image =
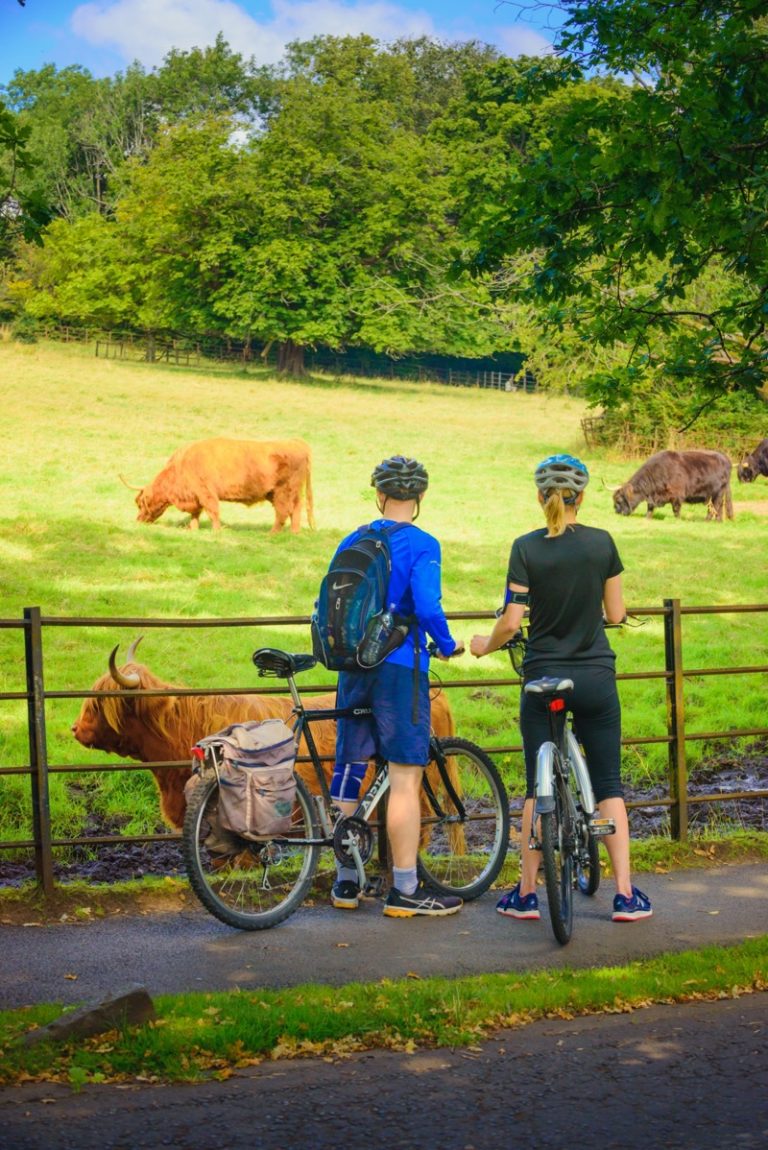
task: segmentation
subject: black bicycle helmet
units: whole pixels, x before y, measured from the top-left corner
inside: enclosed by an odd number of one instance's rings
[[[428,488],[428,474],[423,464],[412,458],[396,455],[384,460],[374,469],[371,479],[371,486],[386,496],[400,500],[418,499]]]
[[[586,465],[576,457],[566,454],[556,454],[546,458],[536,467],[534,475],[536,485],[538,490],[545,495],[556,489],[567,489],[577,495],[583,491],[589,482],[589,474]]]

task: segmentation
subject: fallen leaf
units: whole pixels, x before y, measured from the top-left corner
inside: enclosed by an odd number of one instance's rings
[[[71,981],[74,981],[78,979],[78,975],[75,973],[65,973],[64,978]]]
[[[348,948],[350,944],[345,942],[339,942],[334,945],[338,948]]]

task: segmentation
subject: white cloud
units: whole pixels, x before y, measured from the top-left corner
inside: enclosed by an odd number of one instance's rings
[[[426,13],[410,12],[394,4],[379,2],[344,3],[339,0],[274,0],[271,18],[257,20],[232,0],[97,0],[78,6],[72,14],[71,25],[74,33],[90,44],[118,52],[127,63],[138,60],[146,67],[158,66],[171,49],[186,50],[212,44],[220,31],[232,49],[247,58],[253,55],[259,63],[272,63],[282,58],[285,44],[292,40],[305,40],[321,34],[354,35],[365,33],[383,41],[404,37],[438,36],[433,21]]]
[[[521,24],[512,24],[512,25],[499,30],[497,34],[497,41],[502,51],[509,57],[526,56],[539,56],[551,54],[552,50],[551,42],[534,29]]]

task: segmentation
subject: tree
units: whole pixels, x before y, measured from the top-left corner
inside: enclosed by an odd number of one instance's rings
[[[30,165],[19,183],[20,191],[46,206],[50,218],[78,219],[94,211],[108,213],[114,206],[118,192],[116,177],[128,157],[145,154],[152,140],[151,113],[145,88],[146,77],[139,64],[113,79],[95,80],[87,70],[75,65],[59,71],[51,64],[37,71],[17,71],[4,93],[26,133]]]
[[[286,66],[258,76],[241,90],[239,60],[219,44],[214,79],[228,77],[247,102],[258,91],[262,111],[242,132],[244,106],[236,99],[223,99],[224,111],[201,114],[211,91],[223,91],[212,79],[196,88],[195,70],[183,54],[173,54],[157,79],[152,146],[126,158],[110,183],[113,198],[104,228],[71,217],[72,238],[60,226],[50,230],[50,260],[31,261],[29,281],[41,295],[27,306],[39,315],[65,305],[68,317],[276,343],[280,369],[301,374],[305,348],[363,346],[397,355],[427,350],[459,355],[488,355],[513,343],[482,280],[453,272],[456,237],[445,150],[429,130],[439,109],[434,100],[460,91],[460,74],[484,67],[488,54],[468,47],[466,52],[421,45],[384,51],[370,38],[324,39],[292,46]],[[173,124],[163,124],[161,73],[178,99]],[[83,269],[74,260],[78,237],[90,245]]]
[[[768,23],[758,0],[671,0],[581,0],[556,5],[567,17],[556,41],[560,64],[532,63],[522,79],[499,66],[486,77],[488,104],[470,96],[467,113],[487,127],[489,116],[532,110],[541,128],[538,139],[502,144],[508,171],[500,175],[498,162],[481,188],[481,204],[467,208],[464,222],[474,242],[475,266],[498,269],[515,254],[534,253],[536,260],[517,291],[547,308],[551,317],[574,321],[587,337],[604,344],[624,342],[631,371],[594,379],[594,395],[607,404],[621,399],[632,386],[632,370],[670,373],[700,389],[700,402],[738,388],[753,393],[765,383],[768,288]],[[698,286],[707,268],[719,281],[705,293]],[[621,84],[596,78],[601,70],[624,78]]]
[[[285,371],[302,372],[304,348],[320,344],[334,348],[362,345],[397,354],[425,349],[484,354],[492,328],[497,342],[508,338],[494,322],[489,298],[482,284],[448,284],[454,235],[443,149],[424,132],[424,104],[407,96],[420,85],[403,83],[413,65],[403,51],[384,52],[368,37],[340,39],[330,37],[291,46],[285,67],[274,78],[273,102],[265,108],[266,130],[255,140],[248,164],[251,179],[252,241],[242,247],[231,274],[217,294],[215,307],[230,329],[257,332],[278,344],[279,364]]]
[[[19,121],[18,117],[0,99],[0,265],[5,264],[11,257],[20,239],[35,239],[47,220],[46,206],[33,194],[24,192],[21,186],[33,165],[28,148],[29,131]]]

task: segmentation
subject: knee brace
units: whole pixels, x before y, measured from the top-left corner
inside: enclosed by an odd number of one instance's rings
[[[344,763],[335,765],[330,788],[331,797],[336,800],[343,801],[355,801],[359,799],[362,782],[368,768],[368,761],[364,762]]]

